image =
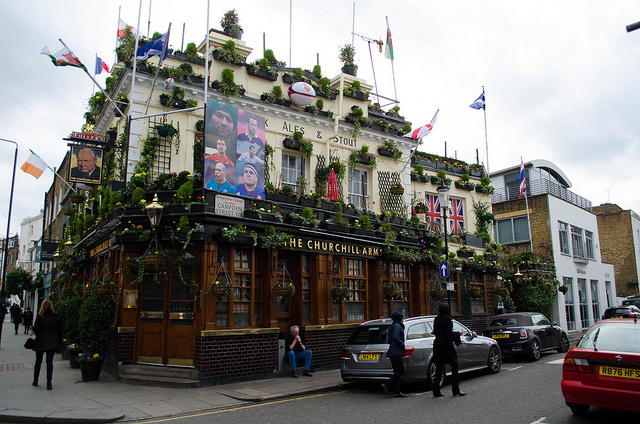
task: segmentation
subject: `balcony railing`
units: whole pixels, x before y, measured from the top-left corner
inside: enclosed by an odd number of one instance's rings
[[[558,198],[568,202],[588,211],[592,210],[592,202],[576,194],[559,184],[549,180],[536,180],[527,184],[528,194],[530,196],[542,194],[550,194]],[[502,187],[495,190],[492,196],[492,203],[499,203],[519,198],[519,186]]]

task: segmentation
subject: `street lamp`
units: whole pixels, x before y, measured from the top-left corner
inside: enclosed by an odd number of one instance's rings
[[[151,225],[154,229],[158,227],[160,222],[164,206],[158,203],[158,198],[156,193],[151,203],[145,207],[145,208],[149,221]]]
[[[437,193],[439,201],[443,214],[444,230],[444,234],[446,254],[447,270],[448,268],[447,277],[447,297],[449,309],[451,312],[451,292],[449,289],[450,279],[449,254],[448,242],[447,227],[447,210],[449,203],[449,197],[450,187],[442,183],[437,189]]]
[[[70,234],[68,238],[68,239],[64,244],[64,249],[65,253],[67,256],[71,256],[73,253],[74,244],[73,243],[71,240]]]

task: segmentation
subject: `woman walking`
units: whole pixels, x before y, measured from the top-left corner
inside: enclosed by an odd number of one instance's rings
[[[443,396],[440,390],[441,384],[444,377],[445,364],[450,364],[452,375],[452,394],[455,396],[463,396],[467,394],[459,389],[458,363],[457,354],[454,345],[459,346],[461,343],[461,332],[457,331],[453,332],[453,322],[450,313],[449,305],[446,303],[439,304],[439,311],[438,315],[434,320],[434,329],[435,339],[433,347],[433,362],[436,366],[436,370],[433,382],[433,396],[437,398]]]
[[[36,362],[34,368],[34,379],[32,385],[37,386],[40,371],[44,354],[46,353],[47,377],[47,390],[52,390],[53,361],[54,355],[62,340],[61,331],[61,323],[60,316],[56,314],[51,301],[45,300],[41,305],[33,327],[33,331],[36,336],[35,346],[34,349],[36,353]]]

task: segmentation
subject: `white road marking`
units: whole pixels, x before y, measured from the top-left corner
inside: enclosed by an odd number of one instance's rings
[[[508,370],[509,372],[517,370],[521,368],[523,368],[523,366],[519,366]]]
[[[564,358],[560,358],[555,360],[546,362],[548,364],[555,364],[553,365],[559,364],[563,364],[564,360]]]
[[[546,419],[546,417],[542,417],[538,419],[539,420],[534,421],[531,423],[529,424],[543,424],[545,419]]]

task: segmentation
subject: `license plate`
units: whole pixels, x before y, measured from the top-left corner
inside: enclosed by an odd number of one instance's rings
[[[494,339],[498,339],[509,338],[510,336],[510,334],[492,334],[492,338]]]
[[[621,319],[624,317],[620,316],[613,316],[612,319]]]
[[[379,360],[379,353],[374,353],[376,354],[359,354],[359,360],[362,361],[375,361]]]
[[[600,375],[607,376],[623,378],[632,379],[636,379],[640,380],[640,369],[634,369],[614,367],[604,366],[600,366],[599,373]]]

